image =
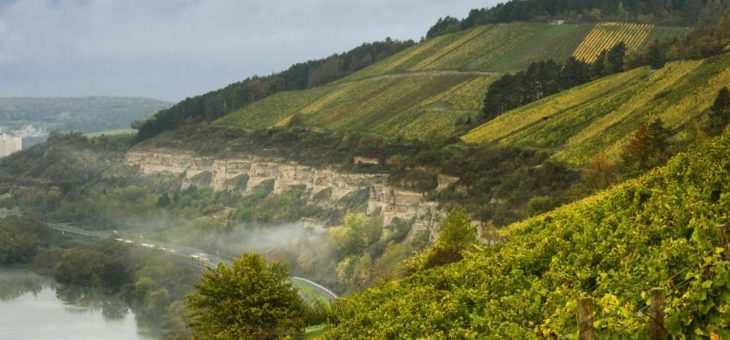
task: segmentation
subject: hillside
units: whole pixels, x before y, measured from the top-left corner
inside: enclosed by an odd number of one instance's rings
[[[657,40],[669,39],[685,35],[689,29],[678,27],[659,27],[649,24],[624,23],[616,22],[597,23],[594,27],[577,48],[573,54],[577,59],[590,63],[594,62],[602,51],[611,49],[612,47],[621,42],[625,43],[629,52],[639,51],[649,42]]]
[[[124,128],[129,128],[133,121],[146,118],[153,113],[170,106],[171,103],[148,98],[134,97],[74,97],[62,98],[40,97],[6,97],[0,99],[0,130],[4,129],[18,132],[30,126],[42,134],[47,134],[52,131],[64,131],[93,132]]]
[[[730,205],[730,128],[725,134],[686,154],[679,154],[665,166],[607,191],[540,216],[509,226],[504,234],[509,240],[496,246],[471,252],[462,262],[423,272],[339,301],[337,326],[326,337],[392,338],[397,337],[414,338],[426,334],[435,338],[466,338],[486,336],[497,338],[534,338],[554,335],[560,339],[576,335],[576,299],[584,292],[594,296],[595,324],[599,338],[646,338],[646,320],[647,292],[654,287],[666,288],[665,306],[667,331],[673,336],[693,334],[709,336],[714,331],[721,339],[730,336],[730,262],[728,258],[728,212]]]
[[[249,105],[216,121],[215,125],[248,129],[262,129],[290,124],[293,116],[296,124],[342,130],[374,133],[388,137],[422,138],[451,136],[466,122],[479,116],[485,90],[499,75],[524,69],[532,62],[548,59],[564,60],[573,55],[593,29],[594,25],[523,23],[511,23],[482,26],[469,30],[430,39],[329,85],[302,91],[283,92]],[[643,27],[642,36],[632,40],[633,51],[642,49],[648,33],[661,28]],[[679,36],[687,32],[677,28],[661,34]],[[630,37],[622,34],[620,38]]]
[[[656,72],[646,68],[639,68],[594,81],[508,112],[476,128],[461,138],[468,143],[493,143],[557,151],[553,158],[580,165],[598,152],[613,157],[617,156],[623,144],[635,129],[644,122],[659,118],[681,138],[685,137],[712,102],[722,86],[730,86],[730,53],[703,61],[686,61],[671,63]]]

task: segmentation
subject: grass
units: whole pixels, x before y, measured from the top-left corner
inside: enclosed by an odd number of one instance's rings
[[[300,290],[305,301],[312,303],[317,302],[321,303],[323,306],[328,307],[330,306],[330,300],[325,296],[320,294],[315,290],[311,287],[300,282],[292,280],[292,284],[298,289]]]
[[[730,86],[730,53],[717,58],[705,61],[687,61],[671,63],[658,71],[652,71],[647,68],[639,68],[604,78],[558,94],[509,112],[472,130],[461,139],[469,143],[496,143],[557,151],[553,158],[578,165],[600,153],[616,158],[625,142],[642,123],[658,118],[680,136],[693,127],[712,103],[720,88],[724,86]]]

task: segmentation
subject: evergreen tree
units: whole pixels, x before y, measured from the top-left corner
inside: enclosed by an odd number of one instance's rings
[[[590,79],[590,73],[588,69],[588,65],[585,63],[576,59],[576,58],[571,56],[566,62],[560,72],[560,79],[559,83],[561,89],[566,89],[588,82]]]
[[[657,40],[649,46],[647,54],[648,59],[647,64],[653,69],[657,70],[663,68],[668,60],[666,53],[663,46]]]
[[[627,48],[625,43],[622,41],[617,44],[612,48],[609,51],[607,55],[607,61],[610,68],[611,73],[618,73],[624,71],[624,59],[626,54]]]
[[[607,64],[608,60],[607,53],[606,49],[599,54],[596,60],[591,67],[591,74],[593,78],[600,78],[604,76],[609,74],[610,70]]]

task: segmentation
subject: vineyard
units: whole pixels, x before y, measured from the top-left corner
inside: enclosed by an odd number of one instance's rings
[[[590,32],[597,32],[593,25],[521,23],[479,26],[473,29],[430,39],[338,81],[321,87],[300,91],[283,92],[253,103],[216,121],[215,125],[248,129],[262,129],[294,123],[323,128],[374,133],[389,137],[421,138],[449,136],[460,128],[460,123],[479,115],[485,91],[489,84],[504,72],[513,72],[527,67],[531,62],[548,59],[563,60],[568,58]],[[670,36],[681,30],[662,27],[656,34]],[[536,111],[526,121],[532,123],[546,115]],[[627,75],[622,75],[608,82],[620,87]],[[601,88],[593,91],[597,95],[610,92],[611,88]],[[498,129],[500,133],[525,126],[518,124],[507,129]],[[604,31],[610,24],[600,24]],[[581,92],[573,101],[586,94]]]
[[[485,335],[495,338],[576,338],[578,332],[576,324],[577,299],[584,292],[594,297],[593,325],[599,339],[647,338],[649,291],[656,286],[664,290],[665,331],[672,338],[730,338],[730,258],[728,240],[730,217],[730,128],[725,134],[673,159],[665,166],[607,191],[540,216],[510,226],[503,233],[507,241],[492,247],[475,249],[458,263],[430,270],[342,299],[335,309],[338,314],[337,325],[325,338],[414,338],[427,334],[433,338],[478,338]]]
[[[730,53],[717,58],[705,61],[687,61],[672,63],[657,71],[641,68],[614,75],[555,95],[506,113],[468,133],[462,140],[471,143],[497,142],[502,144],[557,151],[553,158],[576,164],[581,164],[600,152],[615,158],[628,137],[644,122],[659,118],[670,128],[677,132],[676,138],[683,138],[686,132],[692,130],[694,124],[711,104],[722,86],[730,86]]]
[[[404,51],[349,77],[349,80],[366,78],[384,74],[434,70],[485,71],[492,72],[515,72],[528,66],[531,62],[549,59],[562,60],[568,58],[590,30],[592,25],[554,25],[534,23],[513,23],[477,27],[467,31],[446,35],[431,39]]]
[[[301,124],[341,130],[370,132],[392,137],[401,136],[409,138],[444,137],[454,132],[457,123],[478,115],[484,90],[494,78],[494,76],[465,73],[453,74],[426,74],[403,77],[387,77],[336,84],[304,91],[286,92],[275,95],[246,107],[215,122],[219,126],[237,127],[249,129],[259,129],[288,124],[296,116]]]
[[[596,25],[580,44],[572,55],[578,59],[590,63],[594,62],[602,51],[610,49],[615,45],[623,41],[630,52],[637,51],[641,49],[648,41],[659,39],[669,39],[682,36],[687,33],[687,29],[683,28],[667,27],[657,27],[647,24],[624,23],[609,22]]]

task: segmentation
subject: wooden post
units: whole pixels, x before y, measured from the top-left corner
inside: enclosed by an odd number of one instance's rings
[[[650,290],[650,308],[648,325],[649,331],[649,338],[652,340],[660,340],[665,338],[664,319],[663,303],[664,297],[664,290],[660,288],[655,288]]]
[[[578,322],[579,340],[596,340],[595,331],[593,325],[593,319],[592,298],[588,296],[584,295],[578,299],[578,308],[577,312],[578,318]]]

